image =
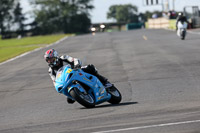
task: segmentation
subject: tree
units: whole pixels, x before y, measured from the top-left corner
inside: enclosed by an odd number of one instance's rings
[[[3,38],[6,28],[6,24],[7,24],[11,23],[9,22],[12,18],[10,11],[12,8],[14,4],[14,0],[0,0],[0,34],[2,35],[2,39]]]
[[[16,23],[18,27],[18,31],[20,35],[23,35],[24,33],[24,23],[23,23],[25,20],[25,18],[23,14],[22,13],[22,9],[19,2],[18,2],[14,10],[14,23]]]
[[[109,10],[107,14],[107,18],[110,19],[115,19],[119,24],[120,22],[127,23],[131,23],[138,22],[137,7],[133,5],[129,4],[124,4],[126,5],[112,5],[109,9]]]
[[[147,20],[153,17],[152,16],[153,14],[157,14],[157,17],[162,17],[162,12],[161,11],[157,11],[149,12],[151,11],[147,11],[144,13],[140,13],[140,15],[145,21],[149,21]]]
[[[38,29],[40,29],[41,33],[42,34],[46,34],[58,32],[62,31],[66,33],[73,32],[85,32],[87,31],[83,28],[85,27],[89,27],[91,23],[89,17],[89,11],[94,7],[89,3],[93,0],[41,0],[32,0],[32,4],[40,7],[35,10],[35,20],[38,24]],[[81,21],[79,18],[80,16],[82,19]]]
[[[87,33],[89,28],[90,28],[91,21],[88,17],[87,14],[83,13],[81,14],[79,14],[72,17],[70,23],[70,27],[71,27],[69,31],[72,33],[76,32],[80,32]],[[66,30],[65,32],[67,32]]]

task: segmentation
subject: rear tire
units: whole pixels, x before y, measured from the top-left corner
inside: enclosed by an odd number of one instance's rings
[[[108,102],[112,104],[119,104],[122,98],[121,94],[117,88],[113,85],[113,86],[107,89],[107,91],[111,96],[111,98]]]
[[[73,88],[70,92],[70,94],[76,101],[82,105],[87,108],[91,108],[95,107],[95,102],[93,98],[90,94],[85,94],[79,91],[79,89],[75,88]]]

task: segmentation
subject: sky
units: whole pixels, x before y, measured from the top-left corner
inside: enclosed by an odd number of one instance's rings
[[[139,13],[142,12],[144,13],[146,11],[156,11],[154,10],[162,11],[162,6],[160,5],[148,6],[144,4],[146,0],[93,0],[92,4],[93,4],[95,8],[90,12],[91,16],[92,23],[100,23],[111,22],[115,21],[111,19],[109,21],[107,18],[107,16],[106,16],[110,6],[118,4],[130,4],[135,5],[138,7],[138,11]],[[174,1],[175,6],[175,10],[178,11],[183,11],[184,6],[199,6],[200,9],[200,0],[172,0],[168,0],[169,2],[169,8],[172,9],[173,9],[173,4],[172,6],[173,1]],[[24,13],[31,12],[32,9],[28,2],[28,0],[21,0],[21,2],[23,10]],[[167,0],[159,0],[160,4],[163,1],[164,4],[165,2],[166,4]],[[31,21],[31,19],[30,19],[27,21]]]

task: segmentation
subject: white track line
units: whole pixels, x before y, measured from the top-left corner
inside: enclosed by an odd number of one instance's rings
[[[184,124],[199,123],[200,121],[200,120],[192,120],[194,121],[189,121],[177,122],[171,123],[159,124],[155,125],[143,126],[138,127],[126,128],[111,130],[104,131],[92,132],[93,133],[107,133],[118,132],[132,130],[144,129],[151,128],[162,127],[169,126],[180,125]]]
[[[40,50],[41,49],[49,47],[53,45],[55,45],[63,41],[69,37],[67,36],[57,41],[56,42],[46,46],[47,47],[43,47],[35,49],[31,51],[27,52],[15,57],[5,61],[1,63],[0,62],[0,66],[4,64],[17,59],[24,56],[29,54]]]

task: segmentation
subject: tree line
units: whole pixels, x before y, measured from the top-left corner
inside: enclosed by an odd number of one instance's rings
[[[19,0],[0,0],[0,33],[2,38],[6,38],[13,37],[13,35],[19,35],[24,36],[27,32],[31,32],[31,35],[41,35],[59,33],[85,33],[89,32],[91,24],[90,11],[95,7],[91,4],[93,0],[29,0],[30,3],[34,8],[33,12],[34,16],[34,22],[27,24],[24,23],[27,18],[25,16],[22,12],[22,8]],[[107,13],[107,18],[115,20],[118,23],[137,23],[141,21],[146,21],[148,17],[153,14],[149,12],[143,13],[138,13],[138,9],[136,5],[127,4],[123,5],[111,5]],[[26,29],[27,25],[32,28],[28,30]]]
[[[16,28],[16,32],[20,34],[21,34],[21,33],[24,29],[23,30],[24,26],[23,21],[25,21],[25,18],[23,14],[22,13],[22,9],[18,0],[1,0],[0,3],[0,32],[2,37],[4,37],[4,36],[7,32],[11,31],[11,28],[14,27]]]
[[[107,17],[108,19],[112,19],[116,20],[117,23],[131,23],[146,22],[150,17],[151,19],[153,14],[157,14],[158,17],[162,17],[162,11],[155,11],[151,12],[147,11],[144,13],[139,13],[138,11],[138,7],[134,5],[130,4],[125,4],[123,5],[114,5],[110,6],[109,11],[107,13]]]
[[[29,0],[29,1],[34,8],[34,20],[32,23],[28,24],[32,28],[30,30],[32,35],[41,35],[57,33],[61,32],[64,33],[85,33],[89,32],[89,28],[91,24],[90,15],[89,11],[90,12],[94,7],[91,3],[92,0]],[[22,9],[19,0],[1,0],[0,3],[0,32],[2,37],[8,38],[10,34],[12,31],[23,36],[26,32],[26,25],[24,23],[26,19],[24,14],[22,13]],[[13,29],[14,26],[14,30]]]

